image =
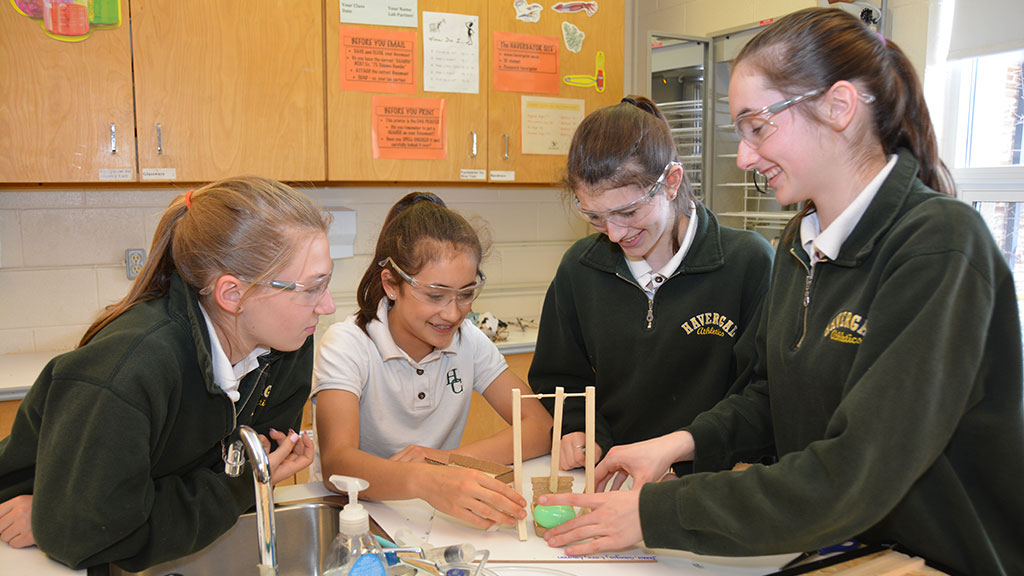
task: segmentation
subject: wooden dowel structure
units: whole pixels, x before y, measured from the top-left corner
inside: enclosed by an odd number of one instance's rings
[[[521,390],[517,388],[513,388],[512,422],[513,432],[513,453],[514,451],[513,488],[520,496],[523,492],[522,447],[521,399]],[[527,538],[526,518],[521,518],[517,520],[517,531],[519,540],[524,542]]]
[[[565,394],[564,387],[556,387],[555,392],[555,399],[553,421],[549,484],[549,491],[553,494],[558,492],[558,483],[562,420]]]
[[[548,485],[550,493],[557,493],[559,482],[559,463],[563,406],[565,398],[574,397],[585,397],[585,493],[595,493],[595,479],[594,474],[596,447],[595,435],[596,417],[596,394],[594,386],[587,386],[585,392],[566,394],[563,387],[556,387],[556,394],[538,394],[524,395],[519,388],[513,389],[512,427],[513,431],[513,489],[522,495],[523,479],[521,411],[521,401],[525,398],[555,398],[552,433],[551,463]],[[527,540],[526,522],[524,518],[517,521],[518,540],[523,541]]]
[[[590,494],[594,493],[595,489],[595,480],[594,471],[595,465],[596,445],[595,438],[596,418],[595,414],[596,406],[596,392],[594,386],[586,386],[585,392],[585,493]]]

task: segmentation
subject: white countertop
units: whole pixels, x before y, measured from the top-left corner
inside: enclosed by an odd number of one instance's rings
[[[495,343],[499,350],[505,355],[534,352],[538,329],[534,326],[528,326],[524,330],[513,324],[508,326],[508,335],[507,339]]]
[[[23,398],[49,360],[61,353],[57,351],[14,354],[0,354],[0,401],[19,400]],[[496,342],[498,349],[505,355],[534,352],[537,335],[537,327],[528,327],[524,330],[513,324],[508,327],[508,336],[506,340]]]
[[[655,561],[617,561],[568,559],[560,554],[560,550],[547,547],[543,540],[533,534],[532,526],[528,526],[528,541],[519,542],[513,529],[505,529],[494,532],[483,532],[442,513],[434,511],[423,500],[396,502],[363,502],[371,515],[389,534],[394,534],[404,526],[432,545],[443,546],[455,543],[470,542],[478,549],[489,549],[495,562],[487,565],[500,575],[531,576],[557,574],[597,576],[615,576],[625,573],[635,576],[667,576],[760,575],[775,571],[794,555],[731,558],[699,555],[678,551],[665,550],[635,549],[642,556],[654,555]],[[35,547],[16,550],[0,542],[0,564],[3,574],[30,574],[34,576],[67,576],[71,574],[86,574],[85,570],[75,571],[49,559]],[[275,502],[279,504],[323,496],[329,494],[320,482],[275,488]],[[549,457],[545,456],[524,463],[524,495],[529,501],[532,488],[528,478],[548,473]],[[582,469],[569,473],[577,479],[576,486],[582,486]]]
[[[0,401],[17,400],[23,398],[49,360],[61,352],[50,351],[18,354],[0,354]]]

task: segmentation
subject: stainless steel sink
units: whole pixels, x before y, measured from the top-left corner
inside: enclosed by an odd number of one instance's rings
[[[344,496],[329,496],[320,499],[279,506],[275,510],[278,564],[279,576],[321,576],[323,568],[323,561],[331,542],[338,532],[338,514],[347,500]],[[134,575],[147,576],[251,576],[258,573],[259,554],[257,536],[257,518],[255,512],[241,516],[237,524],[203,550],[178,560],[157,565],[141,572],[127,572],[110,565],[110,576]]]

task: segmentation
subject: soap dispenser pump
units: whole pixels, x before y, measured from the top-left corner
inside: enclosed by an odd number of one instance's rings
[[[348,494],[349,501],[339,513],[339,533],[332,542],[325,560],[323,576],[386,576],[386,562],[382,549],[369,530],[369,516],[365,508],[358,501],[358,492],[369,487],[369,483],[361,479],[333,474],[329,479],[338,490]]]

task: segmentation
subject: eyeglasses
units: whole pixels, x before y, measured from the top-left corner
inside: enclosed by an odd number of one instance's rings
[[[411,292],[416,299],[426,304],[440,308],[445,308],[454,300],[459,307],[467,308],[474,302],[481,292],[486,282],[486,276],[481,271],[477,271],[479,281],[470,286],[462,288],[454,288],[440,285],[423,283],[408,275],[397,264],[390,256],[378,262],[379,267],[386,268],[389,264],[402,279],[412,287]]]
[[[759,110],[747,112],[738,116],[735,121],[734,126],[736,134],[751,147],[756,149],[772,134],[777,130],[777,126],[770,120],[773,116],[807,99],[820,94],[824,90],[816,89],[765,107]]]
[[[644,221],[652,207],[652,201],[662,187],[673,166],[682,165],[678,162],[672,161],[667,164],[662,173],[649,190],[639,198],[623,206],[600,212],[589,211],[582,208],[578,197],[574,195],[574,204],[578,215],[597,229],[605,229],[609,220],[618,226],[629,227]]]
[[[734,127],[737,136],[752,148],[756,149],[771,135],[777,130],[777,126],[771,121],[772,117],[793,106],[807,99],[821,94],[825,89],[816,89],[765,107],[759,110],[746,112],[735,118]],[[874,95],[863,93],[858,93],[858,98],[868,105],[876,100]]]
[[[294,281],[270,280],[268,281],[250,282],[257,285],[260,285],[291,293],[293,300],[298,304],[305,306],[315,306],[321,299],[328,288],[332,275],[333,274],[329,273],[309,283],[305,283]]]

